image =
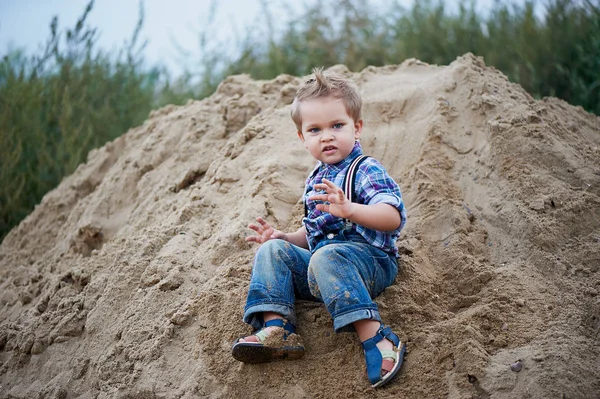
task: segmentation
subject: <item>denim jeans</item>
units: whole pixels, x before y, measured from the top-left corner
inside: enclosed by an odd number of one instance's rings
[[[255,255],[250,284],[244,314],[244,321],[257,329],[263,327],[262,312],[276,312],[295,325],[296,319],[294,308],[295,299],[318,301],[324,302],[333,319],[335,332],[354,331],[353,322],[366,319],[381,321],[377,306],[373,299],[395,280],[398,268],[395,257],[369,244],[356,232],[343,230],[332,238],[320,240],[312,252],[279,239],[270,240],[262,244]]]

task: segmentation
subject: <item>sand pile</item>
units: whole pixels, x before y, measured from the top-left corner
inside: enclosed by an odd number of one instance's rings
[[[231,342],[250,330],[240,321],[255,247],[244,242],[247,224],[260,214],[282,229],[297,229],[303,212],[300,200],[304,179],[315,163],[296,137],[288,108],[300,78],[283,75],[271,81],[254,81],[245,75],[228,77],[212,97],[154,111],[145,123],[90,154],[87,162],[46,196],[32,214],[8,235],[0,247],[0,398],[322,398],[345,397],[466,398],[591,398],[600,390],[600,118],[553,98],[537,101],[470,53],[441,68],[410,59],[398,66],[371,68],[352,75],[342,66],[334,68],[356,80],[365,99],[363,145],[366,153],[379,159],[401,185],[408,209],[409,221],[399,242],[404,270],[378,300],[382,315],[408,344],[408,355],[397,382],[376,393],[369,387],[356,335],[332,333],[332,322],[322,303],[299,302],[299,331],[308,349],[303,360],[262,365],[243,365],[230,357]],[[518,360],[522,370],[510,370]]]

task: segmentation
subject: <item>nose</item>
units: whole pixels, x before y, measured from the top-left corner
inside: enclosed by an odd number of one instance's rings
[[[334,139],[334,135],[328,130],[324,130],[321,136],[321,141],[324,142],[332,141]]]

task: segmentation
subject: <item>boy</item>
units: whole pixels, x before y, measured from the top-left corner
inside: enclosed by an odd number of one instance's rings
[[[321,69],[313,69],[314,76],[299,88],[292,105],[291,114],[298,136],[318,164],[307,180],[304,198],[306,213],[301,229],[290,233],[281,232],[261,218],[248,227],[257,233],[245,239],[261,244],[255,256],[243,320],[257,330],[253,335],[238,339],[231,350],[234,358],[243,362],[258,363],[281,359],[298,359],[304,354],[304,348],[295,332],[294,298],[324,302],[333,319],[335,332],[356,331],[364,348],[368,377],[373,387],[379,387],[389,382],[398,373],[406,347],[389,328],[383,326],[374,298],[393,282],[397,273],[397,252],[395,242],[407,219],[399,187],[379,162],[369,157],[357,166],[354,187],[357,202],[351,202],[340,187],[352,162],[363,153],[359,141],[363,125],[360,114],[362,102],[358,92],[347,80],[335,75],[325,75]]]

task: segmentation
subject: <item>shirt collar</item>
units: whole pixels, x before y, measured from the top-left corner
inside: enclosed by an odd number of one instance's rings
[[[359,141],[357,140],[354,145],[353,149],[349,155],[341,161],[335,164],[326,164],[319,161],[321,167],[325,170],[337,173],[349,166],[350,163],[357,157],[363,154],[363,151]]]

